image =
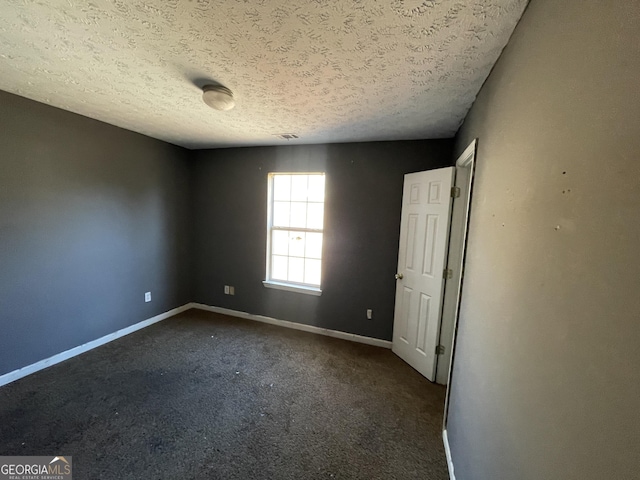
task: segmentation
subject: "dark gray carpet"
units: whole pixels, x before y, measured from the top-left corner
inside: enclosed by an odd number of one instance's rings
[[[444,388],[430,383],[388,350],[199,311],[194,309],[18,381],[0,388],[0,455],[73,455],[74,479],[100,479],[448,479],[441,435]]]

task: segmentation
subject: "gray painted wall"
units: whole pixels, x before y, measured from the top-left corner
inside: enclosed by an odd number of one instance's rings
[[[196,152],[194,158],[194,235],[195,271],[194,300],[201,303],[388,340],[392,334],[395,285],[403,177],[405,173],[451,165],[451,140],[434,141],[392,142],[223,149]],[[261,282],[265,279],[267,195],[267,174],[273,171],[326,171],[325,237],[323,267],[322,296],[318,297],[264,288]],[[235,286],[235,296],[223,295],[224,284]],[[373,309],[373,320],[366,320],[366,308]]]
[[[190,301],[188,234],[190,209],[188,204],[189,176],[186,150],[74,114],[0,91],[0,330],[0,374],[25,366],[184,304]],[[152,291],[152,303],[144,303],[145,291]]]
[[[638,479],[640,464],[640,254],[640,163],[637,158],[640,151],[640,1],[533,0],[480,94],[456,140],[458,153],[476,136],[479,142],[462,306],[452,385],[448,431],[457,480]]]

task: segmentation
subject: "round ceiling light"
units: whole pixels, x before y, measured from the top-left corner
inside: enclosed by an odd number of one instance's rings
[[[233,98],[233,93],[226,87],[219,85],[205,85],[203,88],[203,101],[209,106],[217,110],[226,111],[231,110],[235,105],[235,101]]]

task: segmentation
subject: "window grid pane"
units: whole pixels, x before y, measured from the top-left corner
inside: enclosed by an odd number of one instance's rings
[[[305,283],[314,284],[320,284],[321,276],[321,261],[312,259],[305,259],[305,264],[304,279]]]
[[[289,202],[275,201],[273,208],[273,226],[286,227],[290,226],[290,215],[291,203]]]
[[[307,206],[306,227],[309,228],[322,230],[323,226],[324,203],[308,203]]]
[[[322,241],[323,233],[307,232],[306,236],[305,247],[305,257],[308,258],[321,259],[322,255]]]
[[[290,202],[290,220],[288,226],[292,227],[305,228],[307,221],[307,206],[306,202]]]
[[[325,174],[271,174],[271,196],[269,203],[271,207],[270,246],[269,256],[270,266],[269,279],[298,284],[320,286],[321,278],[321,261],[322,253]],[[307,229],[319,231],[304,231]]]
[[[278,175],[274,176],[273,183],[273,197],[275,201],[290,201],[291,189],[291,175]]]
[[[301,232],[289,231],[289,257],[304,257],[305,253],[306,234],[305,232]]]
[[[288,276],[287,280],[298,283],[304,283],[304,259],[295,257],[289,257],[288,261],[289,265],[288,272]]]
[[[272,239],[271,250],[274,255],[283,255],[285,256],[289,255],[289,232],[280,230],[272,230]]]
[[[287,281],[288,277],[287,273],[288,269],[288,257],[282,256],[272,255],[272,270],[271,274],[274,279]]]
[[[291,181],[291,201],[299,201],[306,202],[307,200],[308,175],[293,175]]]

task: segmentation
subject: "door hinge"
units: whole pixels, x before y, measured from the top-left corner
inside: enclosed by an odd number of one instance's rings
[[[438,355],[443,355],[445,352],[445,347],[442,345],[437,345],[435,349],[435,354]]]
[[[454,186],[451,189],[451,197],[454,198],[459,198],[461,194],[461,190],[460,187]]]
[[[443,272],[443,279],[452,279],[453,277],[453,270],[451,269],[444,269]]]

